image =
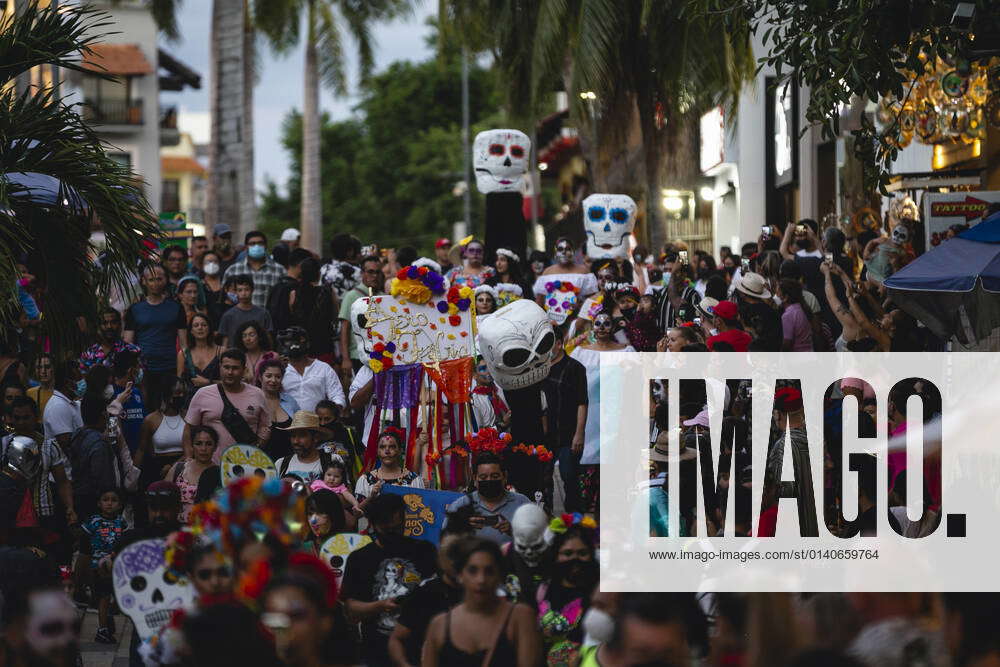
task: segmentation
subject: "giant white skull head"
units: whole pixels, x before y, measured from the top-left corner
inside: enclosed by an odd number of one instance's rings
[[[591,194],[583,200],[584,224],[587,240],[587,256],[592,259],[608,258],[623,259],[627,258],[628,246],[627,237],[634,230],[637,207],[633,199],[625,194]]]
[[[184,576],[178,577],[166,568],[165,557],[166,541],[162,539],[151,539],[133,543],[124,549],[115,559],[113,569],[113,580],[115,593],[120,609],[128,615],[142,639],[148,639],[169,621],[173,611],[192,603],[194,596],[193,588]]]
[[[543,509],[532,503],[528,503],[517,509],[512,518],[511,524],[513,540],[515,550],[530,568],[538,567],[549,545],[545,539],[545,532],[548,522],[548,517]]]
[[[79,636],[78,618],[76,609],[65,592],[61,590],[41,590],[31,593],[28,599],[28,614],[23,636],[34,654],[41,659],[38,664],[60,664],[75,653]]]
[[[555,337],[552,325],[545,312],[533,300],[519,299],[497,310],[481,324],[478,340],[479,349],[496,383],[506,390],[519,389],[536,384],[545,378],[552,360]]]
[[[511,129],[494,129],[481,132],[476,136],[473,146],[473,160],[477,187],[480,192],[485,194],[495,192],[520,192],[522,179],[528,168],[528,161],[530,153],[530,140],[527,135],[520,131]]]

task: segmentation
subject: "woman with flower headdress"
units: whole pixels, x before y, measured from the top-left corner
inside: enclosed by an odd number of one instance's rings
[[[526,275],[519,255],[507,248],[499,248],[496,252],[495,268],[496,276],[486,282],[497,289],[498,293],[509,292],[514,292],[514,286],[521,291],[521,296],[530,294],[534,276]],[[498,303],[499,307],[506,303]],[[505,285],[506,289],[500,287]]]
[[[562,324],[574,315],[587,297],[597,292],[597,281],[595,277],[584,264],[577,263],[573,244],[568,238],[562,237],[557,240],[555,248],[556,263],[544,270],[534,283],[533,290],[537,303],[546,310],[551,320],[557,324]]]
[[[406,440],[405,432],[398,428],[390,426],[385,428],[379,436],[377,449],[380,466],[357,479],[355,494],[361,508],[365,508],[368,502],[379,494],[385,484],[418,488],[424,488],[422,478],[415,472],[407,470],[403,464],[403,455]]]
[[[452,285],[465,286],[473,289],[495,277],[495,270],[491,267],[484,264],[485,248],[482,242],[470,236],[458,242],[449,252],[449,256],[455,265],[446,276]]]
[[[474,288],[474,293],[476,316],[481,319],[491,314],[497,310],[498,306],[499,297],[496,289],[488,284],[484,284]]]
[[[552,666],[574,664],[583,640],[582,619],[590,603],[592,592],[598,582],[598,566],[595,555],[596,525],[593,519],[576,514],[566,514],[552,520],[548,531],[555,536],[548,553],[550,578],[540,584],[536,592],[537,618],[543,637],[546,664]]]

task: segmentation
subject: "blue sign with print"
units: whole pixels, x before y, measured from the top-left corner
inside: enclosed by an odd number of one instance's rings
[[[463,495],[457,492],[425,489],[391,485],[387,485],[383,488],[382,493],[390,493],[402,496],[406,507],[405,512],[405,522],[404,535],[424,540],[436,545],[439,541],[441,529],[444,523],[446,514],[445,507]]]

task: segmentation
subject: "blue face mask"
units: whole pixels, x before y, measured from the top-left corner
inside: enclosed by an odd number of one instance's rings
[[[77,397],[83,397],[86,392],[87,383],[85,379],[79,379],[76,385],[76,391]]]
[[[227,292],[227,296],[230,301],[234,304],[238,302],[238,295],[234,292]]]
[[[134,382],[135,385],[141,385],[144,377],[143,370],[144,369],[140,368],[137,373]]]
[[[248,247],[247,253],[250,258],[257,260],[265,258],[266,254],[266,248],[262,245],[254,245]]]

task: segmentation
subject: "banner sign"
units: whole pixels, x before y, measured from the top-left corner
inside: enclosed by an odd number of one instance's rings
[[[402,496],[406,506],[404,535],[420,539],[436,544],[439,542],[441,529],[445,519],[447,506],[464,495],[456,492],[414,488],[392,485],[386,485],[382,491]]]
[[[925,230],[928,250],[943,241],[948,228],[956,224],[973,226],[979,223],[986,215],[989,205],[1000,201],[1000,191],[973,191],[971,192],[936,193],[926,193],[923,198]]]

